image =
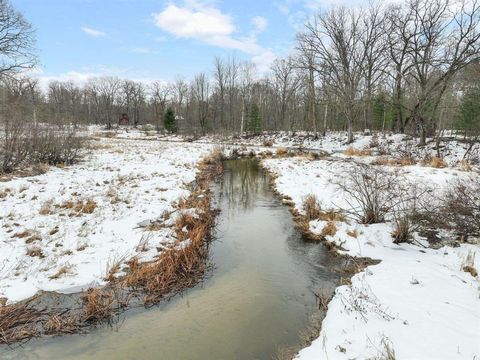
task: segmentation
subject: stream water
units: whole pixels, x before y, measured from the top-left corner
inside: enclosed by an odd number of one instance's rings
[[[215,239],[211,246],[211,261],[215,267],[212,273],[203,283],[168,302],[150,309],[133,309],[122,315],[123,321],[113,327],[103,326],[86,334],[33,340],[14,350],[0,349],[0,359],[173,359],[271,359],[281,347],[294,346],[300,342],[300,333],[307,328],[310,316],[318,307],[314,292],[329,295],[338,283],[340,275],[338,260],[321,245],[305,242],[294,226],[290,213],[273,194],[269,186],[269,177],[254,160],[234,160],[225,162],[225,173],[222,181],[215,185],[215,204],[221,209]]]

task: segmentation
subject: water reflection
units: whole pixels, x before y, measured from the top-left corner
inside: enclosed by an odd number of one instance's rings
[[[225,166],[226,172],[222,182],[217,190],[220,201],[227,201],[226,207],[230,213],[238,211],[245,211],[254,207],[256,202],[260,198],[268,198],[269,193],[268,184],[268,176],[261,170],[258,161],[246,159],[241,160],[227,161]]]

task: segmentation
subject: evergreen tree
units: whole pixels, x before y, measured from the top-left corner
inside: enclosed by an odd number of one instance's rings
[[[381,93],[374,98],[372,108],[372,114],[374,125],[376,129],[381,129],[385,128],[386,129],[390,127],[393,121],[394,115],[394,110],[387,100],[385,93]]]
[[[176,133],[177,131],[177,126],[176,121],[175,114],[172,108],[168,107],[166,111],[164,117],[164,126],[167,131],[172,133]]]
[[[260,133],[262,129],[262,120],[259,108],[257,104],[253,103],[250,110],[249,115],[249,119],[248,123],[247,130],[254,133]]]
[[[467,90],[463,97],[460,105],[459,114],[456,124],[458,128],[464,131],[466,135],[478,134],[480,131],[480,87],[476,86]]]

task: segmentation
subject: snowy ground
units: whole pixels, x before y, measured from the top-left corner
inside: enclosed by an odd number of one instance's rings
[[[152,259],[162,248],[173,241],[170,228],[161,226],[170,222],[162,215],[172,212],[176,201],[189,195],[189,184],[195,179],[196,163],[213,149],[211,145],[187,144],[102,138],[92,142],[94,149],[82,162],[74,166],[63,168],[52,168],[41,176],[19,178],[0,183],[0,298],[5,298],[11,303],[30,297],[40,290],[66,292],[73,292],[104,283],[109,268],[116,262],[122,263],[137,254],[141,261]],[[146,231],[143,227],[148,221],[158,219],[155,231]]]
[[[308,134],[273,134],[246,139],[238,138],[203,137],[187,143],[182,136],[164,136],[153,131],[135,130],[108,132],[99,127],[90,127],[82,131],[87,135],[106,135],[92,142],[95,149],[82,163],[68,168],[52,168],[44,175],[16,179],[0,184],[0,298],[7,298],[10,303],[33,296],[38,290],[72,292],[103,283],[111,265],[137,256],[142,260],[149,260],[174,241],[169,225],[174,217],[163,216],[174,210],[176,200],[189,194],[188,184],[195,179],[196,163],[219,143],[226,144],[227,152],[237,147],[242,152],[271,153],[274,159],[264,160],[264,167],[277,174],[276,187],[279,192],[292,198],[300,212],[305,197],[314,193],[326,209],[348,207],[346,196],[337,184],[344,180],[356,162],[373,163],[381,157],[397,160],[411,154],[416,164],[399,167],[408,179],[418,183],[430,183],[438,193],[455,179],[478,175],[478,146],[473,149],[467,167],[462,161],[467,145],[459,139],[442,144],[441,153],[447,168],[434,168],[422,165],[421,160],[437,156],[433,143],[420,150],[414,146],[415,140],[403,135],[357,136],[353,145],[346,145],[346,133],[331,133],[317,140]],[[480,248],[478,244],[463,244],[458,248],[445,247],[438,249],[425,248],[427,242],[417,239],[422,246],[410,244],[394,245],[391,239],[392,224],[361,225],[352,220],[336,223],[338,233],[326,239],[341,246],[348,254],[382,260],[378,265],[371,266],[353,277],[352,284],[339,287],[329,307],[319,338],[299,353],[298,359],[355,359],[384,358],[388,348],[393,350],[397,359],[472,359],[480,357],[480,286],[478,279],[460,269],[467,256],[475,254],[475,269],[480,269]],[[276,157],[276,151],[286,147],[323,150],[334,154],[330,158],[312,161],[309,157]],[[326,226],[324,222],[317,220],[310,223],[310,230],[318,234]],[[368,150],[367,156],[352,156],[345,153],[348,148]],[[144,226],[152,220],[156,221],[155,231],[145,231]]]
[[[329,305],[319,338],[298,354],[298,359],[386,359],[388,350],[393,350],[396,359],[475,359],[480,357],[480,281],[461,269],[468,254],[475,254],[475,268],[480,269],[480,245],[464,244],[457,248],[445,247],[437,250],[411,244],[394,245],[391,234],[392,224],[361,225],[350,219],[349,223],[336,221],[337,233],[333,236],[327,236],[327,240],[341,246],[348,254],[382,260],[378,265],[371,266],[353,277],[352,284],[339,287]],[[291,197],[301,212],[304,198],[310,194],[316,195],[325,209],[348,208],[346,193],[337,186],[352,169],[353,163],[337,157],[333,160],[310,161],[304,158],[264,159],[264,166],[278,175],[275,184],[278,191]],[[449,168],[437,169],[417,165],[401,167],[405,176],[419,184],[425,182],[433,186],[438,193],[451,181],[463,176],[472,176],[472,173]],[[310,231],[319,234],[327,223],[319,220],[310,222]],[[371,162],[367,157],[356,157],[356,161]],[[417,239],[425,246],[427,242]]]

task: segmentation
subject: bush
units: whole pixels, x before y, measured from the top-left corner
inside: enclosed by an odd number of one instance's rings
[[[397,177],[398,174],[382,170],[378,168],[365,165],[358,165],[352,171],[345,182],[339,184],[340,188],[351,198],[347,200],[350,208],[345,210],[357,218],[359,222],[366,224],[379,223],[384,222],[386,214],[397,204],[400,194],[400,186]]]
[[[465,240],[470,236],[480,236],[480,181],[477,176],[464,180],[458,180],[448,189],[443,198],[438,214],[436,214],[437,219],[440,219],[456,232],[459,236]]]
[[[84,144],[84,139],[76,134],[75,130],[65,127],[42,126],[21,122],[5,122],[3,138],[0,142],[0,173],[10,173],[20,166],[25,165],[45,164],[54,165],[62,164],[69,165],[77,161],[80,155],[80,151]]]

